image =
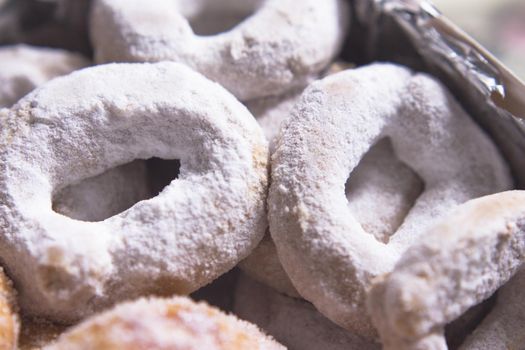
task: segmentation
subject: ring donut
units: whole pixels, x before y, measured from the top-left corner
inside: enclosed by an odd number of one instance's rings
[[[511,188],[512,182],[506,165],[492,142],[470,118],[448,92],[435,80],[423,74],[416,74],[405,68],[389,64],[376,64],[332,75],[311,85],[305,92],[281,131],[276,150],[272,156],[272,182],[268,202],[271,233],[283,266],[300,294],[329,318],[343,327],[369,337],[375,337],[376,333],[366,313],[365,294],[373,278],[391,270],[400,256],[410,245],[418,240],[427,225],[453,207],[470,199]],[[385,244],[364,230],[348,206],[344,190],[348,177],[372,145],[385,138],[389,138],[398,158],[416,172],[424,183],[424,190],[415,202],[401,225]]]
[[[0,47],[0,107],[9,107],[35,88],[55,77],[68,74],[74,71],[85,67],[89,65],[88,61],[79,55],[58,49],[53,49],[34,47],[20,44],[19,45]]]
[[[188,298],[182,297],[176,297],[168,299],[142,299],[118,305],[112,309],[85,321],[59,337],[55,343],[45,348],[48,350],[127,349],[131,350],[148,349],[152,350],[175,349],[200,350],[200,349],[237,350],[251,349],[258,350],[285,350],[283,346],[264,334],[255,326],[232,315],[228,315],[202,302],[197,303]]]
[[[207,7],[216,5],[218,0],[201,0],[188,9],[190,2],[181,0],[153,0],[146,7],[142,0],[95,0],[91,18],[91,35],[97,62],[153,62],[169,60],[183,63],[222,85],[242,101],[269,95],[278,95],[294,88],[304,86],[329,64],[339,51],[347,28],[348,8],[344,0],[306,0],[298,2],[293,0],[270,0],[252,1],[254,14],[230,30],[216,35],[204,36],[196,35],[184,15],[189,17]],[[246,7],[243,1],[223,1],[215,9],[225,5]]]
[[[28,315],[48,317],[52,321],[71,322],[122,299],[151,293],[158,294],[189,293],[206,284],[232,268],[258,244],[266,229],[265,201],[267,186],[267,143],[253,116],[226,90],[183,65],[167,62],[155,64],[114,64],[85,69],[52,81],[28,95],[6,114],[1,114],[0,145],[0,254],[19,288],[20,304]],[[50,206],[53,193],[68,185],[137,159],[151,158],[180,159],[180,175],[157,196],[137,203],[126,211],[100,222],[81,222],[55,213]]]
[[[472,200],[460,206],[428,230],[423,240],[406,251],[392,271],[375,282],[369,294],[368,303],[372,318],[380,333],[385,349],[397,350],[426,349],[447,349],[443,331],[444,325],[490,296],[516,273],[525,262],[525,191],[510,191]],[[515,312],[523,311],[523,295],[516,295],[513,299],[497,304],[480,327],[480,331],[494,326],[494,317],[511,308]],[[508,325],[509,333],[498,330],[499,335],[492,342],[505,342],[504,348],[512,348],[511,342],[523,345],[523,329],[513,335],[511,331],[515,325]],[[512,283],[523,285],[520,274]],[[509,294],[504,291],[497,299]],[[475,331],[474,338],[480,333]],[[499,346],[487,347],[493,349]]]
[[[355,169],[350,181],[346,186],[346,194],[349,206],[362,226],[370,233],[383,242],[387,241],[389,236],[399,226],[414,200],[422,189],[422,182],[413,171],[396,158],[391,145],[387,139],[373,146]],[[300,296],[285,272],[277,256],[277,251],[268,231],[264,238],[253,252],[240,263],[240,267],[253,278],[289,296],[296,297]],[[255,117],[263,130],[270,144],[270,154],[273,153],[279,130],[282,124],[289,116],[294,106],[299,100],[304,89],[276,97],[268,97],[244,103]],[[335,74],[351,67],[350,63],[342,62],[336,62],[330,66],[326,74]]]

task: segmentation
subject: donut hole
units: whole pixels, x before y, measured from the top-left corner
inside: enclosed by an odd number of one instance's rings
[[[195,34],[201,36],[210,36],[229,31],[256,12],[265,0],[248,0],[244,1],[228,0],[211,0],[205,1],[195,8],[192,9],[192,13],[186,13],[185,16],[187,18],[192,29]]]
[[[130,208],[136,203],[156,196],[179,175],[180,160],[168,160],[157,158],[151,158],[147,160],[136,160],[110,169],[99,175],[81,180],[56,192],[52,201],[52,208],[56,212],[76,220],[91,222],[103,221]]]
[[[180,171],[180,160],[176,159],[165,159],[153,157],[146,161],[148,172],[149,187],[152,195],[152,197],[156,196],[167,186],[174,180],[178,178]]]
[[[358,220],[365,231],[371,234],[379,241],[387,243],[391,235],[393,235],[402,223],[417,199],[424,190],[424,183],[418,174],[396,156],[390,139],[384,138],[371,147],[357,166],[351,173],[345,185],[345,192],[349,208],[353,215]]]

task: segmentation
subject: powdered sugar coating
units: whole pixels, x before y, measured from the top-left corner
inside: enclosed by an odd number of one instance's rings
[[[65,75],[89,65],[88,61],[80,55],[62,50],[45,48],[33,47],[25,45],[15,45],[13,46],[5,46],[0,48],[0,107],[9,107],[35,88],[55,77]]]
[[[73,321],[116,301],[150,293],[188,293],[211,281],[234,266],[254,248],[262,237],[267,226],[264,201],[267,189],[267,143],[253,116],[226,90],[180,64],[160,63],[156,64],[116,64],[89,68],[52,81],[27,96],[8,112],[2,111],[0,135],[0,227],[3,232],[0,243],[0,254],[20,290],[20,304],[28,314],[46,316],[53,320]],[[147,159],[154,156],[166,159],[181,159],[180,175],[156,197],[139,202],[126,211],[101,222],[79,222],[51,211],[51,194],[65,186],[135,159]]]
[[[525,191],[510,191],[472,200],[458,207],[449,215],[426,232],[424,240],[407,250],[391,273],[377,280],[370,292],[368,304],[374,323],[378,328],[385,349],[399,350],[422,349],[447,349],[443,333],[444,325],[458,317],[470,307],[489,297],[515,273],[525,261]],[[495,326],[493,318],[523,303],[516,294],[513,299],[498,303],[481,327],[486,329]],[[493,341],[511,340],[499,329],[500,335]],[[500,297],[504,298],[507,293],[503,292]],[[519,278],[514,283],[520,283]]]
[[[246,349],[263,350],[285,350],[283,346],[264,334],[255,326],[239,319],[232,315],[227,315],[204,303],[196,303],[187,298],[178,297],[167,299],[141,299],[119,305],[113,309],[89,319],[62,335],[55,344],[44,348],[48,350],[103,349],[137,349],[166,350],[170,349],[199,350],[203,349],[218,350],[242,350]]]
[[[97,221],[115,214],[127,208],[142,198],[148,197],[149,191],[147,184],[145,164],[135,162],[122,167],[118,167],[96,177],[71,186],[57,194],[54,199],[54,209],[58,212],[78,220]],[[0,107],[9,107],[29,92],[53,78],[68,74],[74,71],[88,66],[89,62],[80,55],[61,50],[27,46],[28,45],[15,45],[0,48]]]
[[[413,203],[422,190],[422,183],[415,173],[398,160],[393,151],[389,141],[385,139],[374,145],[356,168],[347,185],[346,194],[350,208],[366,231],[374,235],[378,239],[386,243],[388,238],[399,226]],[[268,231],[264,238],[253,252],[240,263],[240,267],[252,277],[291,297],[301,297],[286,274],[278,258],[276,249]],[[282,124],[289,116],[295,104],[299,101],[304,89],[277,96],[267,97],[246,102],[244,103],[256,118],[269,141],[271,154],[273,153],[278,134]],[[351,64],[340,61],[331,65],[325,74],[334,74],[350,68]]]
[[[273,336],[290,350],[339,350],[348,349],[377,350],[382,347],[377,343],[368,341],[338,326],[319,313],[309,302],[282,295],[244,275],[241,275],[235,293],[235,301],[234,312],[240,317],[255,324]]]
[[[282,94],[296,87],[304,86],[326,67],[339,51],[346,32],[349,8],[344,0],[306,0],[298,2],[293,0],[263,0],[254,14],[230,30],[216,35],[206,36],[196,36],[184,15],[192,11],[184,8],[188,1],[160,0],[150,1],[146,7],[142,0],[95,0],[91,18],[91,35],[97,62],[150,62],[168,60],[184,63],[222,85],[242,101],[259,97]],[[205,6],[209,6],[217,1],[207,1]]]
[[[506,165],[491,141],[466,114],[452,97],[437,81],[423,74],[415,74],[405,68],[389,64],[377,64],[332,75],[311,85],[305,92],[282,129],[272,161],[272,182],[269,199],[270,230],[283,266],[300,294],[330,319],[346,328],[367,336],[375,336],[375,331],[366,313],[365,300],[366,291],[374,277],[390,271],[406,248],[416,242],[429,224],[455,206],[469,199],[511,188],[512,182]],[[343,188],[348,176],[371,146],[384,137],[390,138],[397,156],[424,180],[425,189],[387,245],[377,240],[363,229],[348,207]]]
[[[276,249],[271,237],[268,229],[266,234],[259,244],[252,252],[249,256],[240,263],[240,267],[253,278],[268,285],[281,292],[293,297],[300,298],[300,296],[286,274],[278,258]],[[276,138],[281,126],[282,122],[288,118],[291,110],[300,97],[304,89],[300,89],[280,96],[275,96],[267,97],[245,102],[246,106],[255,117],[262,129],[269,143],[269,148],[270,154],[273,152]]]
[[[364,156],[358,165],[352,172],[346,185],[346,195],[349,209],[366,232],[374,236],[377,240],[386,243],[392,235],[402,223],[409,210],[423,189],[423,184],[420,178],[413,171],[397,158],[388,139],[383,139],[373,146]],[[289,296],[296,297],[300,296],[285,272],[277,255],[276,247],[270,237],[265,236],[256,249],[245,259],[241,262],[240,267],[254,278]]]

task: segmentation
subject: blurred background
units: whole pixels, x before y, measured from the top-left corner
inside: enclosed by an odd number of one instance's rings
[[[62,47],[89,55],[91,50],[87,38],[85,19],[90,0],[0,0],[0,43],[7,43],[23,42],[38,45],[45,41],[46,46]],[[525,80],[525,0],[431,0],[438,9],[472,36],[503,62],[523,80]],[[49,23],[45,21],[53,16],[56,21]],[[14,18],[21,18],[16,24]],[[56,38],[57,43],[48,39]]]
[[[441,12],[472,36],[503,62],[523,80],[525,80],[525,0],[431,0]]]

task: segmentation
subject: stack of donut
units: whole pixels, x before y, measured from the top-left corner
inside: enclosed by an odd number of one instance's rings
[[[352,16],[347,0],[152,0],[92,0],[88,19],[93,56],[89,58],[61,49],[23,45],[0,46],[0,266],[0,349],[383,349],[476,349],[523,348],[525,341],[524,273],[521,267],[525,261],[525,192],[513,190],[512,174],[497,147],[441,82],[430,76],[393,63],[374,63],[358,67],[339,58],[347,34]]]

